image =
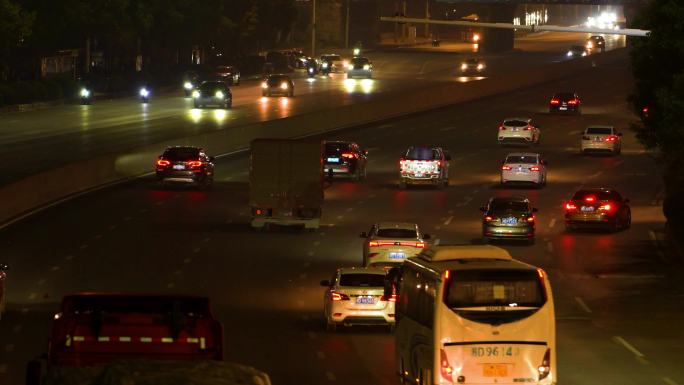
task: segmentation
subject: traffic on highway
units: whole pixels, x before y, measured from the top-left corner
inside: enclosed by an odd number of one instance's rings
[[[681,362],[682,334],[672,326],[684,323],[680,305],[684,292],[679,252],[666,237],[660,159],[629,129],[637,118],[625,105],[634,81],[620,37],[549,32],[520,38],[520,51],[492,54],[472,52],[474,43],[432,41],[432,46],[323,52],[311,57],[290,49],[293,69],[282,72],[275,61],[265,62],[261,76],[249,78],[235,65],[221,65],[209,74],[186,70],[175,88],[162,91],[143,84],[134,97],[107,100],[86,85],[78,90],[78,104],[0,116],[6,162],[22,153],[21,162],[7,163],[2,183],[9,184],[66,166],[65,184],[78,182],[78,163],[128,150],[114,165],[121,178],[50,201],[0,226],[0,383],[9,385],[180,384],[235,385],[346,384],[375,385],[537,384],[541,385],[684,384]],[[473,86],[463,100],[424,110],[404,105],[408,95],[423,92],[449,95],[442,86],[488,79],[516,82],[512,75],[535,80],[505,92],[480,97]],[[368,101],[396,107],[397,113],[374,119],[363,119]],[[319,120],[346,122],[339,114],[359,114],[358,123],[316,130]],[[249,145],[226,152],[214,151],[213,142],[238,138]],[[144,173],[124,175],[125,162],[146,163]],[[538,81],[555,68],[568,68],[568,73]],[[552,67],[573,60],[591,65]],[[93,178],[111,171],[102,166]]]

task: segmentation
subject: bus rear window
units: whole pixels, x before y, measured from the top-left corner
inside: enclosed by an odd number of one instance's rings
[[[481,270],[465,270],[453,271],[448,286],[445,302],[451,308],[497,307],[501,306],[514,307],[542,307],[546,301],[544,290],[537,274],[536,270],[505,270],[483,269]]]
[[[379,274],[350,273],[348,274],[341,274],[340,279],[339,286],[362,287],[384,287],[385,277],[386,276]]]

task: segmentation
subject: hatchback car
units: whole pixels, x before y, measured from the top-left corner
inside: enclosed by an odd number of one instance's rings
[[[372,76],[373,68],[372,64],[368,58],[364,57],[353,57],[347,67],[347,78],[351,79],[355,77],[361,77],[370,79]]]
[[[533,184],[537,187],[542,187],[546,185],[547,177],[547,163],[539,153],[512,153],[508,154],[501,167],[500,181],[502,185],[517,183]]]
[[[202,148],[187,146],[176,146],[172,147],[167,147],[163,154],[159,156],[156,162],[156,175],[158,180],[165,185],[168,183],[188,183],[200,186],[208,186],[212,184],[214,179],[214,157],[207,156]]]
[[[324,294],[324,315],[328,331],[335,331],[338,325],[350,326],[355,325],[387,325],[393,331],[396,320],[395,316],[396,294],[385,296],[385,290],[386,270],[379,268],[367,268],[354,267],[338,269],[331,280],[324,280],[319,284],[327,288]]]
[[[582,101],[576,92],[560,92],[555,94],[554,94],[552,98],[549,103],[549,113],[573,113],[578,115],[581,114],[581,109]]]
[[[360,237],[365,239],[363,246],[363,266],[391,266],[402,263],[405,259],[419,254],[426,246],[425,241],[431,238],[429,234],[421,234],[417,224],[412,223],[392,222],[381,222],[373,225],[368,232],[361,232]]]
[[[532,207],[528,199],[523,197],[507,197],[503,198],[490,198],[486,205],[483,206],[479,209],[483,212],[482,225],[483,240],[488,241],[498,239],[515,239],[526,240],[529,244],[534,244],[535,228],[535,214],[538,210]]]
[[[288,75],[280,74],[273,74],[268,76],[261,84],[262,90],[262,96],[271,96],[276,95],[287,96],[291,97],[294,96],[294,84],[292,80]]]
[[[591,126],[586,128],[582,136],[581,143],[581,151],[584,155],[590,152],[607,152],[614,155],[618,155],[621,153],[622,133],[620,133],[612,126]]]
[[[541,135],[540,127],[534,124],[530,118],[507,118],[499,125],[498,132],[498,143],[501,145],[513,145],[517,144],[530,145],[536,145],[539,143]]]
[[[352,178],[355,180],[365,179],[366,175],[367,151],[361,149],[358,144],[353,142],[339,141],[325,141],[324,166],[324,170],[327,176],[344,176]]]
[[[631,227],[631,210],[629,204],[629,199],[622,197],[616,190],[607,188],[579,189],[573,196],[571,200],[565,203],[564,208],[565,214],[564,218],[567,231],[582,228],[605,228],[612,232]]]
[[[450,155],[440,147],[432,146],[413,146],[408,148],[404,155],[400,158],[399,165],[399,188],[402,189],[414,184],[428,184],[433,185],[439,188],[448,186],[449,182],[449,163],[451,159]]]
[[[206,106],[213,105],[227,109],[232,107],[232,94],[226,83],[222,81],[206,81],[201,83],[197,89],[193,91],[192,95],[193,97],[193,103],[195,108],[202,108]]]
[[[216,67],[215,76],[225,81],[230,85],[239,85],[241,78],[240,71],[234,66],[226,66],[222,65]]]
[[[463,73],[478,73],[483,72],[486,66],[484,60],[477,58],[469,58],[461,63],[460,70]]]

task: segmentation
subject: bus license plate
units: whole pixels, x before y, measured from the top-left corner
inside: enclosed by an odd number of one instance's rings
[[[375,302],[375,298],[373,297],[357,297],[356,303],[359,304],[374,304]]]
[[[405,253],[395,252],[390,252],[389,255],[389,259],[394,260],[402,260],[406,258],[405,255]]]
[[[483,369],[483,377],[508,377],[507,365],[505,364],[484,364]]]

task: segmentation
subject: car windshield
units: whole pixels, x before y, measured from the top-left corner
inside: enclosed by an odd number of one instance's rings
[[[537,158],[536,156],[516,155],[509,155],[506,159],[505,163],[513,163],[532,164],[536,164],[537,162]]]
[[[268,79],[268,83],[271,84],[278,84],[282,82],[286,82],[290,80],[289,79],[287,76],[270,76]]]
[[[612,133],[612,129],[609,127],[588,127],[586,131],[587,135],[588,134],[610,135]]]
[[[513,127],[523,127],[528,125],[528,122],[523,120],[507,120],[502,123],[506,126]]]
[[[341,57],[338,55],[324,55],[326,56],[322,56],[322,60],[333,61],[341,61]]]
[[[199,315],[208,313],[208,300],[205,298],[185,298],[134,296],[128,297],[110,296],[85,296],[81,297],[68,297],[65,301],[65,307],[74,313],[90,313],[94,312],[111,313],[158,314],[170,314],[173,312],[178,312],[182,314],[195,314]]]
[[[359,65],[368,64],[369,62],[370,61],[366,58],[358,58],[358,57],[351,60],[351,63],[355,65]]]
[[[584,51],[584,47],[582,46],[573,46],[572,45],[571,50],[576,52],[578,51],[582,51],[582,52]]]
[[[408,238],[413,239],[417,238],[417,232],[413,229],[388,228],[381,228],[383,229],[378,229],[377,234],[378,237],[387,238]]]
[[[464,270],[452,271],[449,279],[444,302],[451,308],[486,307],[498,306],[523,307],[541,307],[546,301],[544,290],[536,270],[492,269],[483,269],[479,270]]]
[[[436,160],[440,159],[439,152],[433,148],[425,147],[412,147],[407,151],[406,156],[405,154],[406,159],[415,160]]]
[[[351,144],[347,143],[326,143],[325,146],[325,154],[328,155],[335,155],[339,154],[343,152],[351,151]]]
[[[341,275],[339,284],[340,286],[359,287],[384,287],[385,276],[380,274],[360,273],[347,273]]]
[[[494,212],[516,211],[519,212],[529,212],[529,207],[528,203],[523,201],[511,200],[498,199],[491,202],[490,206],[490,210]]]
[[[618,200],[621,198],[619,194],[613,191],[597,190],[580,190],[574,194],[572,199],[578,201],[583,201],[593,198],[598,201],[609,200]]]
[[[200,90],[205,91],[218,90],[222,90],[226,87],[223,83],[219,82],[206,82],[201,85],[200,86]]]
[[[165,151],[162,158],[173,160],[183,161],[195,159],[199,157],[200,150],[196,148],[173,148]]]
[[[572,93],[558,93],[554,95],[554,99],[566,100],[573,99],[574,99],[574,94]]]
[[[471,58],[466,60],[466,63],[471,64],[477,64],[479,63],[479,59],[473,58]]]
[[[221,66],[217,67],[217,70],[221,72],[231,72],[235,69],[233,67],[229,66]]]

